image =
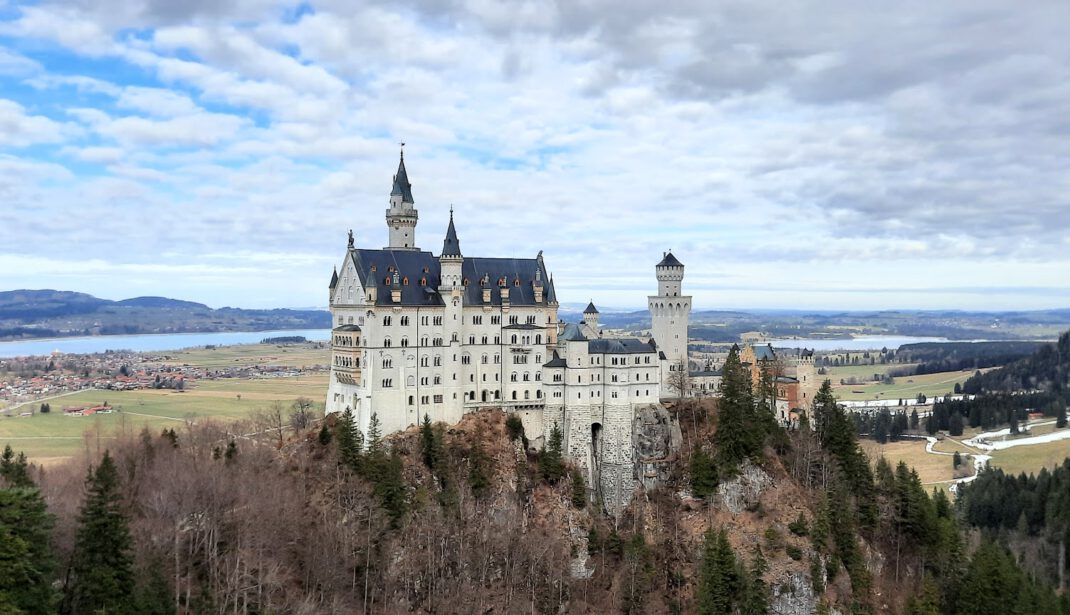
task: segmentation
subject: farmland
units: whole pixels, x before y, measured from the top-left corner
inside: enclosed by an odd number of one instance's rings
[[[248,417],[251,413],[280,404],[287,408],[299,397],[313,399],[315,412],[322,412],[322,400],[327,382],[327,372],[314,372],[299,375],[268,378],[237,378],[197,379],[182,391],[167,389],[144,389],[131,391],[85,390],[55,398],[51,402],[51,413],[0,418],[0,445],[7,444],[26,453],[30,459],[42,463],[53,463],[70,457],[87,448],[105,448],[109,440],[123,433],[137,433],[144,429],[157,433],[166,428],[183,426],[186,421],[212,420],[229,422]],[[278,366],[299,368],[326,364],[328,350],[304,345],[292,346],[248,345],[171,353],[165,362],[172,365],[218,369],[225,367]],[[115,410],[111,413],[88,416],[65,416],[62,407],[88,407],[101,405],[105,402]]]

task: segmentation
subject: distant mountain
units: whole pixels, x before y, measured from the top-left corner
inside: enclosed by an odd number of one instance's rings
[[[127,299],[116,302],[117,305],[136,307],[171,309],[196,309],[211,310],[208,306],[200,303],[153,296],[146,296]]]
[[[256,309],[226,308],[214,309],[200,303],[155,296],[139,297],[117,301],[102,299],[83,293],[47,289],[41,290],[0,291],[0,340],[11,339],[92,335],[276,330],[312,328],[329,328],[332,323],[327,310]]]

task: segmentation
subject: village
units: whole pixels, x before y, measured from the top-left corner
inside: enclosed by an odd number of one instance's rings
[[[0,416],[31,416],[36,412],[62,410],[67,415],[79,416],[112,412],[109,404],[91,406],[62,404],[62,397],[86,390],[117,391],[157,390],[162,389],[182,392],[202,381],[278,378],[290,378],[327,372],[327,365],[299,366],[272,364],[269,357],[263,357],[264,361],[251,363],[237,360],[234,366],[201,365],[188,363],[180,352],[146,353],[118,351],[93,354],[72,354],[54,353],[46,357],[21,357],[0,359]]]

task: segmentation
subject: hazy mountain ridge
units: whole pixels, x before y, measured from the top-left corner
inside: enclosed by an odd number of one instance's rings
[[[0,292],[0,340],[7,339],[93,335],[204,332],[315,328],[329,328],[331,323],[329,312],[324,310],[248,309],[227,307],[215,309],[200,303],[156,296],[144,296],[116,301],[98,298],[84,293],[48,289],[38,290],[22,289]]]

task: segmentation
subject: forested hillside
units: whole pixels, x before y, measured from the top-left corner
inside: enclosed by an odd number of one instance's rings
[[[944,495],[930,496],[907,465],[871,464],[859,447],[853,425],[825,386],[798,429],[784,430],[773,421],[768,386],[753,385],[734,351],[725,363],[723,397],[715,402],[685,403],[672,408],[684,436],[666,483],[637,495],[623,515],[611,519],[562,454],[560,430],[554,429],[542,449],[529,448],[520,419],[495,409],[469,414],[456,426],[429,423],[383,440],[375,424],[362,435],[345,416],[308,424],[296,413],[287,434],[277,429],[280,417],[259,415],[243,425],[188,424],[159,434],[144,432],[88,445],[84,460],[44,471],[29,467],[10,451],[0,458],[0,613],[126,613],[743,613],[1070,614],[1048,584],[1025,575],[1001,545],[966,538],[955,509]]]
[[[1070,388],[1070,330],[1061,335],[1056,343],[1043,345],[1030,356],[1014,362],[999,369],[976,375],[965,382],[963,387],[964,393],[1001,392],[1013,392],[1021,390],[1037,390],[1063,394]]]
[[[160,297],[140,297],[116,301],[97,298],[83,293],[49,290],[18,290],[0,292],[0,340],[27,338],[124,334],[239,331],[306,328],[327,328],[331,325],[329,312],[316,310],[211,308],[203,304]]]

